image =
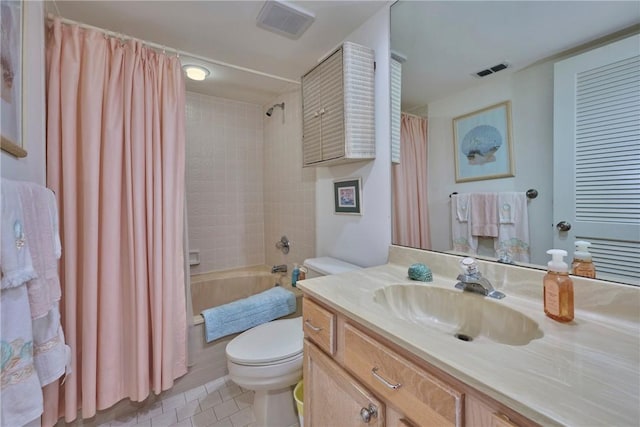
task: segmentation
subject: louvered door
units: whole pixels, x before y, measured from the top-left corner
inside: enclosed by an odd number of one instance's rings
[[[326,161],[339,158],[344,156],[345,148],[344,117],[343,65],[343,50],[341,49],[330,56],[323,64],[324,67],[321,80],[321,97],[322,101],[321,116],[322,138],[322,159]]]
[[[303,165],[312,164],[322,160],[321,139],[322,141],[320,107],[321,109],[321,83],[322,63],[302,78],[303,121],[303,132],[304,136],[303,143]]]
[[[554,245],[573,253],[575,240],[586,240],[592,243],[591,248],[599,277],[639,285],[638,272],[640,261],[640,35],[631,37],[568,59],[555,64],[554,87],[554,224],[567,220],[572,226],[568,232],[555,231]]]

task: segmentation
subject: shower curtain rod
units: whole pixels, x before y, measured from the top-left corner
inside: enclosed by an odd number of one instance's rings
[[[164,52],[171,51],[175,53],[177,57],[182,56],[202,61],[208,63],[226,67],[245,72],[289,83],[300,85],[300,81],[298,81],[275,75],[244,67],[216,60],[210,58],[169,47],[156,43],[144,40],[113,31],[86,24],[62,17],[58,16],[61,22],[65,24],[78,26],[84,29],[88,29],[104,33],[108,36],[125,40],[132,40],[140,42],[147,46]],[[54,15],[50,13],[47,19],[54,20]]]

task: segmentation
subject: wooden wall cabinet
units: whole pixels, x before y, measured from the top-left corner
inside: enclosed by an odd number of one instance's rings
[[[385,340],[356,322],[335,312],[305,295],[303,302],[303,327],[305,334],[304,355],[304,427],[344,427],[367,426],[407,427],[496,427],[535,426],[536,424],[437,369]]]
[[[374,66],[374,53],[372,49],[352,43],[346,42],[318,65],[302,77],[303,141],[303,166],[325,166],[375,158]]]

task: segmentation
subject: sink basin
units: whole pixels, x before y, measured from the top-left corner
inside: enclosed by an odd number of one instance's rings
[[[375,290],[374,300],[396,317],[421,325],[437,329],[464,341],[472,341],[485,338],[498,343],[516,346],[526,345],[532,340],[543,337],[543,333],[536,322],[522,313],[479,295],[454,289],[450,290],[422,285],[392,285]]]

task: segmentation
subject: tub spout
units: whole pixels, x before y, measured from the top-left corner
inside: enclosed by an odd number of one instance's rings
[[[287,272],[287,265],[285,264],[281,264],[283,265],[275,265],[273,266],[271,271],[272,273]]]

